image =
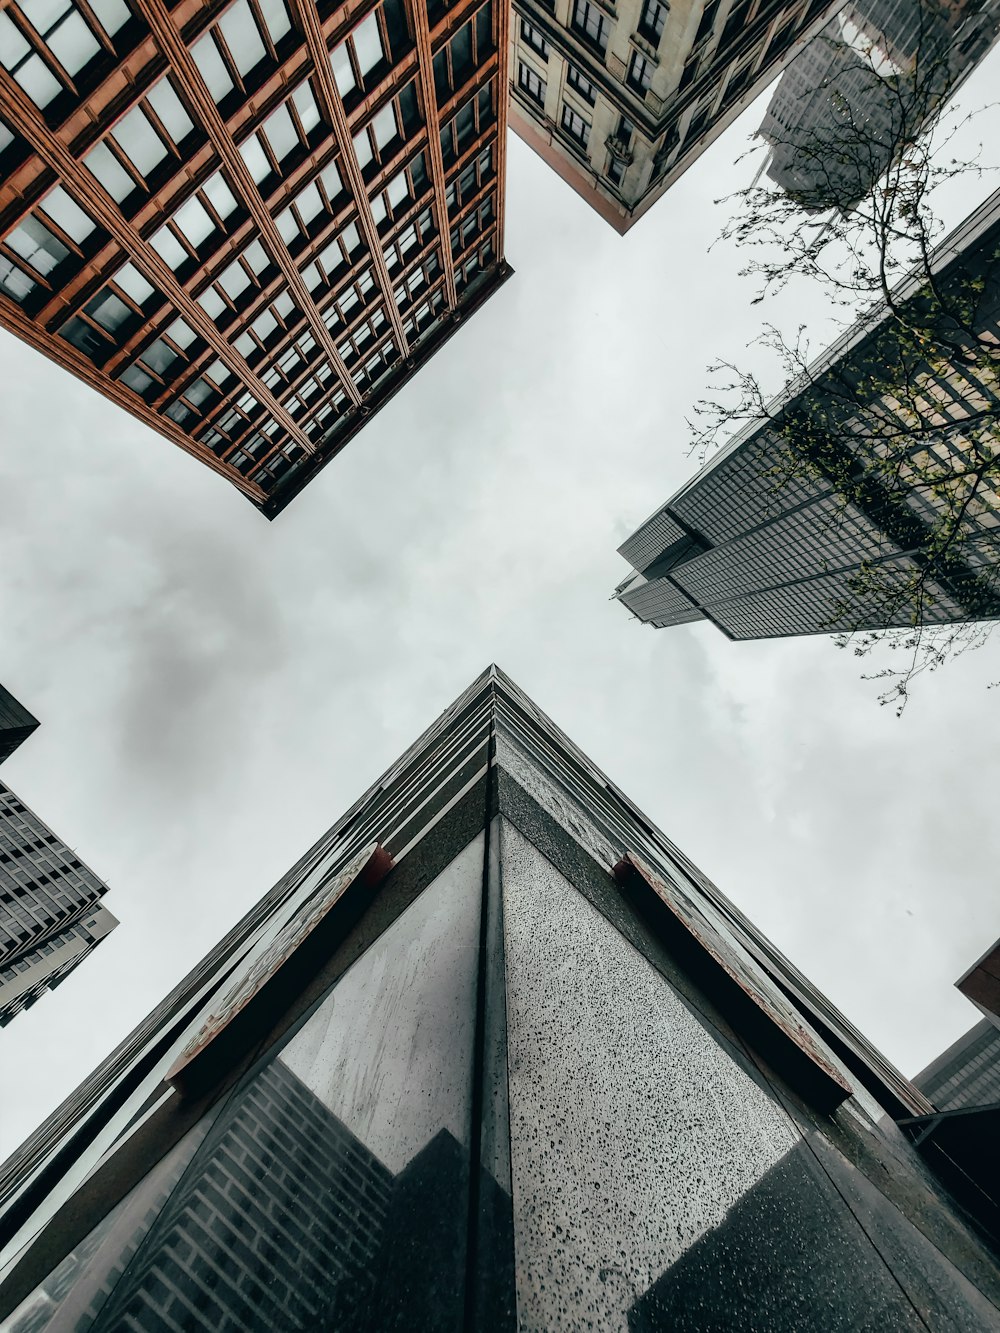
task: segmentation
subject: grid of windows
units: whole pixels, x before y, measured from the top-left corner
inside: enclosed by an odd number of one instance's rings
[[[0,1027],[67,975],[114,925],[114,918],[98,905],[107,888],[10,789],[0,782]]]
[[[0,125],[0,154],[13,165],[0,191],[0,209],[23,195],[38,201],[0,236],[0,321],[17,328],[11,309],[45,329],[49,354],[225,475],[266,512],[273,514],[360,425],[455,327],[442,317],[460,306],[472,312],[502,278],[503,191],[495,186],[506,108],[496,91],[509,14],[494,0],[464,0],[446,9],[410,13],[403,0],[382,0],[358,22],[293,0],[233,0],[185,48],[166,0],[148,0],[148,30],[121,0],[44,0],[45,26],[38,24],[40,0],[25,0],[0,11],[0,61],[58,117],[44,134],[8,108]],[[457,207],[461,243],[468,203],[488,229],[453,257],[438,219]],[[43,149],[65,164],[58,181],[41,199],[29,189]],[[290,382],[277,362],[312,338],[312,363]],[[485,187],[489,175],[495,184],[489,211],[466,193]],[[130,98],[123,103],[120,63],[128,53]],[[68,33],[83,44],[85,30],[95,41],[66,57]],[[316,47],[327,49],[330,63],[312,64]],[[44,98],[47,77],[59,86]]]
[[[1000,1030],[985,1020],[968,1032],[949,1059],[936,1061],[937,1068],[926,1070],[913,1081],[939,1110],[954,1110],[1000,1102]]]

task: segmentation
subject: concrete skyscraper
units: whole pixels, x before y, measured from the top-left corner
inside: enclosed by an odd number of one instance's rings
[[[515,0],[510,31],[511,127],[619,232],[625,233],[819,30],[837,5],[836,0],[706,0],[680,6],[664,0],[624,0],[616,6],[601,0]]]
[[[0,10],[0,323],[228,479],[270,517],[281,509],[503,281],[507,7],[497,0],[464,0],[454,5],[398,0],[335,7],[298,0],[97,0],[92,4],[22,0]]]
[[[0,1028],[65,978],[119,922],[99,901],[108,888],[4,783],[0,782]],[[38,726],[37,720],[7,691],[0,686],[0,763]]]
[[[506,676],[490,667],[330,830],[0,1170],[0,1316],[6,1332],[188,1329],[426,1331],[578,1328],[791,1333],[877,1328],[987,1331],[1000,1320],[1000,1270],[896,1127],[932,1113],[929,1104]]]
[[[882,306],[855,325],[768,408],[766,421],[752,421],[618,549],[634,570],[617,588],[616,597],[640,619],[659,628],[708,619],[733,640],[993,619],[1000,616],[997,472],[993,460],[1000,401],[995,374],[987,364],[1000,334],[1000,279],[994,259],[1000,243],[1000,196],[997,191],[934,252],[935,286],[966,321],[955,335],[943,315],[924,341],[904,339],[908,311],[919,330],[926,289],[913,286],[898,293],[899,321]]]

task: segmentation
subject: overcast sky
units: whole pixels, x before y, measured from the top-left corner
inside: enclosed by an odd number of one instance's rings
[[[1000,933],[997,714],[1000,652],[995,644],[923,682],[901,722],[879,705],[856,660],[824,638],[732,644],[709,624],[658,631],[639,625],[608,595],[627,570],[614,548],[692,472],[684,424],[715,356],[740,357],[763,317],[731,248],[707,249],[725,215],[712,201],[751,178],[757,162],[732,165],[764,112],[760,101],[621,239],[515,138],[508,157],[507,254],[516,274],[272,525],[221,479],[12,337],[1,335],[2,681],[43,723],[0,776],[112,887],[105,902],[123,923],[67,981],[1,1032],[0,1159],[8,1154],[489,661],[496,660],[888,1056],[911,1076],[979,1018],[952,983]],[[823,343],[817,294],[794,292],[769,314],[790,329],[808,319]],[[968,102],[986,101],[1000,74],[997,52],[967,85]],[[952,222],[995,186],[995,178],[954,194]]]

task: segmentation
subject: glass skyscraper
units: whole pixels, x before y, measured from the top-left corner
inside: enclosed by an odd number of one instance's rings
[[[932,1107],[500,670],[490,667],[329,831],[0,1171],[0,1326],[8,1333],[54,1330],[513,1330],[570,1329],[633,1330],[989,1330],[1000,1320],[1000,1272],[895,1125]]]
[[[62,981],[119,922],[100,901],[108,888],[9,787],[0,781],[0,1028]],[[0,686],[0,763],[38,727],[38,721],[7,691]]]
[[[1000,403],[994,371],[962,351],[964,332],[927,338],[930,352],[901,343],[900,326],[883,306],[855,325],[768,408],[765,420],[751,422],[618,548],[633,569],[614,594],[637,618],[658,628],[707,619],[733,640],[994,619],[1000,616],[997,484],[991,440]],[[937,248],[933,260],[937,286],[965,315],[982,349],[995,345],[1000,336],[1000,284],[994,257],[1000,242],[1000,195],[998,191]],[[913,282],[896,293],[901,306],[927,297]],[[956,526],[944,554],[933,554],[944,528],[942,514]],[[963,479],[977,474],[982,473],[963,507]],[[920,485],[907,480],[917,470]]]

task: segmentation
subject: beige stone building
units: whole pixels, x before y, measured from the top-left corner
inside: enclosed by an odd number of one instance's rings
[[[790,61],[839,6],[836,0],[618,0],[618,4],[597,0],[515,0],[510,28],[511,126],[620,233],[624,233]]]

